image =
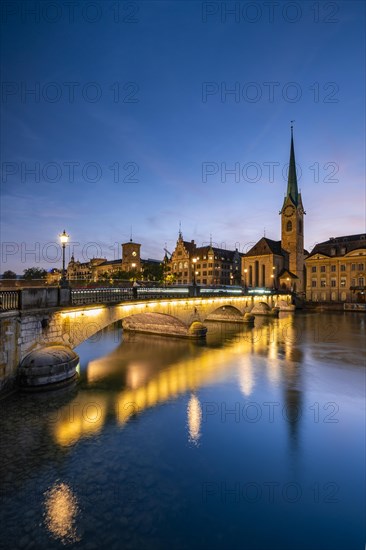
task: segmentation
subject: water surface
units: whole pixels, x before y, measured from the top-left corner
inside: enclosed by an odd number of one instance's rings
[[[81,548],[186,549],[210,548],[358,550],[364,546],[365,376],[365,318],[363,314],[284,314],[278,319],[256,319],[256,328],[210,323],[206,343],[144,335],[123,334],[117,325],[97,335],[77,348],[80,357],[80,383],[72,388],[43,395],[14,395],[1,402],[1,548]]]

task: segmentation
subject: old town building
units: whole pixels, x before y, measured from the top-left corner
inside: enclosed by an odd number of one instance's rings
[[[348,302],[365,302],[366,260],[366,234],[361,234],[331,238],[327,241],[317,244],[305,260],[307,274],[306,299],[315,302],[335,301]]]
[[[207,246],[199,247],[195,244],[194,240],[188,241],[184,241],[180,230],[175,250],[167,264],[168,272],[173,282],[177,284],[218,285],[236,285],[241,284],[241,259],[242,255],[236,250],[228,250],[216,247],[211,244]]]

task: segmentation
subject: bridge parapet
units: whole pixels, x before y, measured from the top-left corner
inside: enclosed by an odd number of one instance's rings
[[[183,287],[178,286],[160,287],[139,287],[127,288],[117,287],[95,288],[75,288],[41,287],[26,288],[14,290],[0,290],[0,312],[9,311],[39,309],[87,305],[111,304],[129,301],[146,300],[184,299],[196,297],[208,298],[213,297],[237,297],[244,296],[251,297],[260,295],[270,297],[274,295],[290,294],[286,291],[271,289],[246,289],[242,287],[201,287],[192,285]]]

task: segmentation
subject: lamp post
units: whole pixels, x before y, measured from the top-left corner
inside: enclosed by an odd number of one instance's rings
[[[196,266],[197,258],[193,258],[192,260],[193,264],[193,286],[196,286]]]
[[[244,289],[246,293],[247,290],[247,274],[248,270],[246,267],[244,270]]]
[[[287,284],[288,291],[289,290],[291,290],[290,283],[290,278],[288,277],[286,278]]]
[[[273,271],[273,272],[271,276],[272,280],[272,285],[274,290],[276,288],[275,279],[275,272],[276,268],[274,265],[272,269]]]
[[[65,262],[65,248],[67,243],[69,239],[69,235],[67,234],[65,230],[59,236],[62,246],[62,274],[60,282],[60,286],[65,288],[69,285],[68,284],[66,277]]]

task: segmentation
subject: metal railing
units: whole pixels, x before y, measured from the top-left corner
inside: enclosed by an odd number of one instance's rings
[[[19,290],[11,290],[7,291],[0,291],[0,311],[9,311],[16,310],[20,308],[20,302],[19,298],[20,294]]]
[[[52,304],[48,303],[46,298],[44,304],[38,307],[49,307],[75,305],[108,304],[139,300],[153,300],[198,298],[219,297],[232,297],[249,296],[256,292],[266,294],[277,294],[288,293],[288,291],[282,291],[271,289],[259,289],[256,291],[239,287],[223,287],[177,286],[172,286],[163,287],[134,287],[126,288],[122,287],[114,288],[107,287],[97,288],[82,288],[60,289],[64,294],[59,293],[58,299],[53,296],[50,299]],[[43,289],[23,289],[21,290],[8,290],[0,291],[0,312],[31,308],[37,307],[34,292],[37,290],[41,292]],[[68,290],[68,294],[64,295],[66,290]],[[42,300],[45,298],[41,296]]]
[[[129,288],[97,288],[93,289],[71,289],[71,305],[80,305],[98,303],[114,303],[133,299],[133,289]]]

